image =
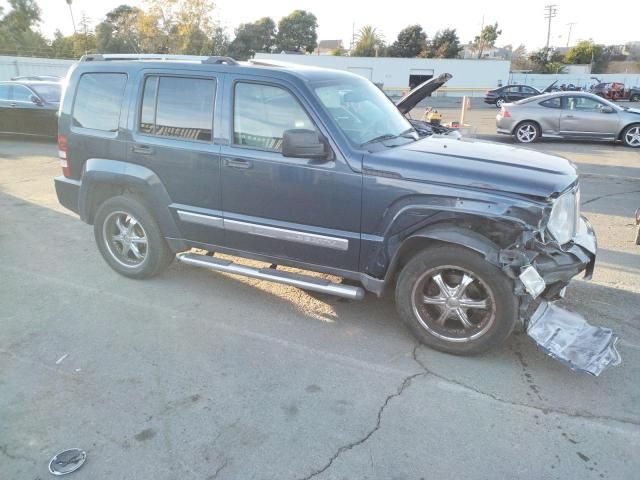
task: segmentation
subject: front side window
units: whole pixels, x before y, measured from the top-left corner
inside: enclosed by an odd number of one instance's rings
[[[561,108],[561,99],[560,97],[556,97],[540,102],[540,105],[545,107],[548,108],[554,108],[558,109]]]
[[[143,133],[157,136],[179,138],[187,140],[211,142],[212,141],[214,101],[216,89],[216,81],[211,79],[184,77],[160,76],[153,75],[146,78],[144,86],[140,117],[139,129]]]
[[[359,78],[342,78],[336,81],[320,82],[314,87],[314,92],[337,126],[354,145],[360,145],[370,142],[375,138],[401,136],[412,131],[412,126],[383,92],[368,80]]]
[[[604,105],[603,103],[597,100],[591,98],[585,97],[567,97],[567,107],[569,110],[584,111],[597,111],[601,109]]]
[[[31,97],[33,94],[28,88],[22,85],[13,85],[13,91],[12,100],[20,102],[30,102]]]
[[[52,85],[44,84],[42,85],[33,85],[32,87],[35,92],[43,99],[47,102],[52,103],[59,103],[61,96],[61,85]]]
[[[72,119],[74,126],[102,131],[113,132],[117,131],[119,122],[122,100],[127,79],[127,75],[123,73],[88,73],[82,75],[78,84],[73,110]]]
[[[275,151],[281,151],[284,131],[291,129],[300,129],[315,130],[315,126],[302,107],[289,91],[282,88],[263,84],[245,83],[240,82],[235,85],[234,106],[233,140],[234,144]]]

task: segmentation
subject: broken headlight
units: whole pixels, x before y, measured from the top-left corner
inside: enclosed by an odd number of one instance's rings
[[[576,189],[561,196],[555,200],[547,226],[549,231],[559,244],[563,245],[572,239],[576,234],[579,217],[579,190]]]

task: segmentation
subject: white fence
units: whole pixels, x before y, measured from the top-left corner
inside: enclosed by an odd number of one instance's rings
[[[538,74],[510,73],[509,83],[523,84],[530,85],[541,90],[545,88],[554,81],[558,79],[558,85],[565,84],[572,84],[581,87],[589,87],[599,82],[591,77],[596,77],[603,82],[623,82],[627,87],[636,86],[640,86],[640,74],[627,74],[623,73],[617,74]]]
[[[5,81],[17,76],[38,75],[50,75],[64,77],[68,69],[74,62],[73,60],[52,59],[42,58],[21,57],[7,56],[0,56],[0,81]]]

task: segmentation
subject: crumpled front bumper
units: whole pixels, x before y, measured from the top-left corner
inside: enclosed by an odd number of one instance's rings
[[[531,263],[545,283],[544,289],[540,295],[543,300],[525,324],[527,333],[544,352],[575,370],[585,372],[597,377],[608,365],[617,365],[621,363],[621,358],[616,348],[618,337],[610,328],[590,326],[581,315],[564,309],[550,302],[563,296],[564,288],[573,277],[584,271],[586,279],[590,279],[593,273],[597,249],[597,241],[594,230],[586,218],[581,217],[577,233],[570,246],[565,249],[554,247],[540,247],[540,253]]]

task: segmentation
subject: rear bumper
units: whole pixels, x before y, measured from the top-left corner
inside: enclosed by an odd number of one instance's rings
[[[510,130],[502,128],[497,128],[497,133],[510,135],[511,134]]]
[[[80,181],[67,178],[63,176],[59,176],[54,179],[56,192],[59,203],[68,209],[76,213],[79,213],[79,207],[78,202],[80,186]]]
[[[491,104],[495,104],[497,99],[498,98],[485,97],[484,99],[484,103]]]

